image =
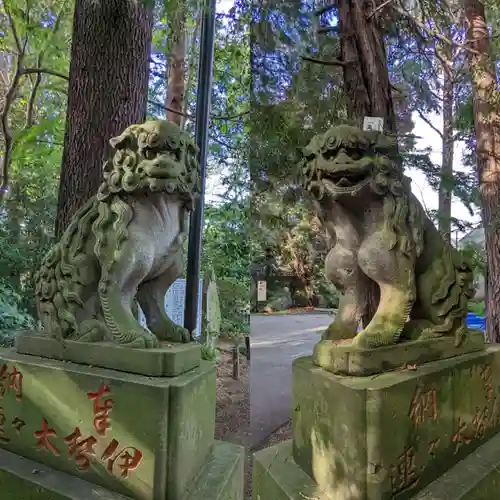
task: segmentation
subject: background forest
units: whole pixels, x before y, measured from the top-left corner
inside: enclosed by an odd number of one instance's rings
[[[471,217],[480,218],[485,231],[486,245],[467,244],[462,249],[473,261],[478,279],[485,276],[488,285],[486,302],[488,335],[492,341],[499,341],[499,306],[500,302],[498,209],[500,198],[499,169],[495,146],[499,139],[497,66],[499,2],[402,0],[371,1],[353,0],[326,0],[321,2],[269,1],[254,10],[251,45],[253,77],[252,108],[253,114],[251,173],[254,197],[251,241],[266,239],[259,272],[274,266],[285,271],[293,297],[283,297],[282,279],[278,271],[271,293],[274,307],[279,308],[280,302],[293,300],[296,305],[336,306],[335,293],[321,277],[322,265],[329,243],[305,196],[293,181],[293,169],[297,162],[297,146],[304,146],[311,137],[331,125],[346,122],[361,124],[365,116],[384,117],[386,131],[397,135],[405,173],[421,172],[438,195],[439,209],[427,211],[445,238],[453,244],[471,229]],[[416,118],[425,121],[441,142],[425,149],[417,147],[419,137],[414,132]],[[462,221],[452,211],[452,199],[460,200],[471,216]],[[460,142],[463,155],[460,164],[454,163],[454,154]],[[439,163],[431,162],[431,149],[442,151]],[[484,314],[483,302],[470,304],[471,310]],[[442,124],[436,125],[436,115],[442,115]]]
[[[83,199],[94,194],[93,190],[100,181],[101,160],[93,161],[80,155],[64,154],[66,120],[78,122],[78,116],[70,116],[78,107],[82,92],[69,82],[72,34],[77,23],[73,16],[76,7],[80,18],[90,17],[88,10],[93,2],[61,0],[43,2],[15,0],[3,2],[0,14],[1,37],[0,56],[0,144],[4,175],[8,172],[8,187],[2,183],[3,197],[0,206],[0,328],[6,344],[11,341],[10,330],[34,326],[36,315],[32,278],[43,256],[56,237],[56,227],[64,222],[64,189],[72,188],[71,198]],[[245,121],[249,108],[250,59],[248,37],[250,12],[235,4],[229,12],[217,13],[214,79],[209,138],[209,175],[215,174],[222,191],[219,203],[216,199],[205,207],[205,225],[202,273],[215,273],[221,299],[224,332],[229,335],[245,330],[240,311],[249,301],[249,253],[246,233],[248,197],[245,141],[248,134]],[[170,118],[192,132],[194,119],[200,32],[201,1],[174,2],[162,1],[140,6],[145,11],[152,11],[151,51],[148,62],[149,76],[147,99],[147,118]],[[111,7],[100,12],[102,24],[126,13]],[[79,189],[74,189],[74,177],[70,171],[79,169]],[[99,50],[96,42],[78,50],[85,51]],[[73,94],[71,107],[67,111],[68,93]],[[97,179],[92,177],[92,169],[97,169]]]
[[[359,122],[366,115],[383,117],[388,131],[398,135],[405,169],[420,169],[439,193],[439,210],[430,214],[447,239],[455,231],[466,232],[468,222],[455,219],[451,210],[452,195],[483,217],[487,249],[467,247],[479,273],[487,274],[488,288],[487,312],[490,339],[500,340],[500,264],[496,206],[500,199],[497,160],[492,153],[498,136],[498,94],[495,68],[500,5],[494,1],[435,2],[404,0],[340,1],[270,0],[253,4],[240,0],[218,3],[211,117],[209,131],[209,173],[222,195],[206,200],[202,268],[217,277],[225,334],[244,330],[240,310],[254,295],[255,280],[264,275],[269,281],[269,308],[312,305],[336,306],[336,291],[322,277],[322,260],[330,243],[301,190],[293,181],[298,151],[315,134],[340,121]],[[0,207],[0,329],[8,343],[8,330],[34,326],[33,273],[68,216],[68,197],[88,198],[99,181],[100,160],[82,156],[78,135],[64,126],[84,119],[77,106],[93,101],[92,89],[78,89],[69,77],[73,44],[89,57],[98,57],[99,46],[74,19],[94,2],[87,0],[11,0],[2,2],[0,61],[0,149],[3,161],[2,201]],[[153,40],[148,60],[141,61],[149,73],[147,88],[140,97],[147,105],[147,116],[172,119],[192,131],[197,81],[201,10],[200,0],[149,1],[140,7],[152,17],[152,30],[143,32]],[[415,115],[425,120],[432,114],[442,114],[442,163],[433,165],[427,150],[418,150],[413,132]],[[463,141],[467,148],[460,171],[452,162],[455,142]],[[138,47],[132,30],[122,46]],[[109,63],[103,74],[120,71]],[[106,27],[103,6],[100,21]]]

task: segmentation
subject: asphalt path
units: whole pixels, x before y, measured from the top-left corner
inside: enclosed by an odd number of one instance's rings
[[[291,372],[293,360],[298,357],[310,355],[314,346],[319,340],[321,332],[329,325],[333,318],[327,314],[292,314],[288,315],[255,315],[251,317],[251,335],[250,390],[251,426],[252,446],[255,446],[288,421],[291,415]]]

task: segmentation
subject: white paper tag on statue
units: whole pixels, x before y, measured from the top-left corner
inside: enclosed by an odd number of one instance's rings
[[[363,126],[363,130],[368,131],[374,131],[383,132],[384,123],[384,119],[380,117],[374,117],[366,116],[364,117]]]

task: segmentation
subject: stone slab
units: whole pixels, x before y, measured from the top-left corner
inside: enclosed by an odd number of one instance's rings
[[[199,366],[201,359],[201,345],[194,343],[163,343],[160,348],[150,349],[133,349],[119,346],[109,342],[96,342],[92,343],[67,340],[62,341],[29,331],[23,331],[16,334],[15,349],[18,353],[94,366],[149,376],[164,377],[174,377]]]
[[[424,363],[446,359],[486,349],[484,333],[478,330],[469,330],[467,340],[459,347],[455,347],[455,338],[449,336],[426,340],[408,341],[375,349],[366,349],[353,346],[350,340],[336,341],[321,340],[314,348],[313,358],[315,364],[330,372],[341,375],[366,376],[402,368],[407,365],[420,365]]]
[[[498,498],[500,490],[500,435],[496,435],[477,449],[475,453],[470,455],[414,496],[411,500],[492,500]],[[331,497],[316,484],[296,463],[293,458],[292,441],[290,440],[261,451],[255,454],[253,463],[252,500],[259,500],[271,499],[276,500],[301,500],[305,499],[324,500],[351,500],[352,496],[348,488],[340,492],[338,497]]]
[[[243,500],[244,494],[244,477],[245,449],[241,446],[221,441],[215,441],[213,452],[206,464],[199,477],[194,484],[189,490],[184,500]]]
[[[252,474],[252,500],[303,500],[307,499],[322,500],[334,500],[330,497],[297,465],[293,459],[292,440],[275,445],[254,454]],[[345,500],[341,496],[334,499],[337,500]],[[346,500],[351,498],[346,496]]]
[[[493,500],[498,498],[500,493],[500,434],[494,437],[477,449],[475,453],[467,457],[415,496],[412,500]]]
[[[81,479],[19,456],[4,450],[0,450],[0,499],[6,500],[132,500],[124,496]],[[243,500],[244,459],[245,455],[243,447],[228,443],[216,441],[212,452],[201,473],[187,493],[183,500]]]
[[[417,366],[412,370],[401,370],[369,377],[350,377],[335,375],[314,365],[311,357],[297,359],[293,366],[293,454],[295,462],[324,490],[334,497],[346,488],[350,489],[350,500],[407,500],[500,431],[500,347],[490,347],[483,351]]]
[[[5,500],[130,500],[130,498],[108,490],[101,487],[65,473],[60,472],[35,462],[6,451],[0,449],[0,499]]]
[[[182,500],[188,487],[199,474],[213,448],[215,404],[215,367],[213,363],[202,362],[199,367],[177,377],[149,377],[100,368],[18,354],[10,350],[0,348],[0,447],[7,450],[137,500]]]

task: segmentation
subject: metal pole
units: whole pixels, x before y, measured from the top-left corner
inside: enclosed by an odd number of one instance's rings
[[[184,320],[184,326],[192,335],[197,326],[199,293],[200,263],[202,240],[205,192],[209,117],[212,85],[215,27],[216,0],[205,0],[204,10],[201,27],[199,64],[195,129],[195,141],[199,148],[200,173],[201,177],[201,193],[190,216],[190,222],[185,303]]]

